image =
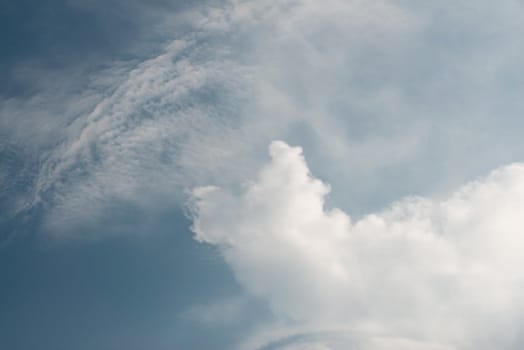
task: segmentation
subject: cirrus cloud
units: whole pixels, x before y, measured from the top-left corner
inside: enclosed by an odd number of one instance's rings
[[[148,48],[131,62],[114,62],[103,69],[91,67],[88,76],[67,70],[39,75],[37,69],[20,72],[36,91],[34,95],[8,97],[0,106],[0,128],[7,131],[0,143],[34,151],[35,156],[25,160],[32,171],[24,197],[30,206],[45,206],[43,223],[53,232],[68,231],[83,220],[100,221],[100,213],[116,202],[127,203],[143,208],[154,206],[158,195],[171,198],[180,206],[180,194],[192,187],[211,182],[228,186],[254,174],[266,144],[277,137],[299,143],[308,151],[311,167],[340,190],[332,194],[342,208],[360,214],[408,193],[430,193],[449,188],[498,165],[519,159],[523,149],[520,134],[522,105],[518,96],[523,49],[519,36],[524,12],[518,2],[509,0],[495,6],[489,1],[478,1],[473,8],[468,3],[447,1],[421,6],[419,2],[382,0],[376,2],[331,0],[320,3],[306,0],[197,2],[162,14],[150,35],[165,43],[164,49]],[[471,157],[471,149],[482,151],[483,157]],[[13,197],[0,195],[0,201],[11,203]],[[19,179],[0,180],[8,184]]]

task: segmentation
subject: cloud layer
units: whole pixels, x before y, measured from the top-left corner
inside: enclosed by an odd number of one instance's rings
[[[60,16],[69,19],[55,28],[42,9],[53,9],[58,1],[50,0],[19,15],[46,25],[31,38],[12,53],[0,67],[16,83],[0,92],[0,142],[0,227],[38,211],[47,232],[73,235],[83,224],[96,228],[128,204],[141,213],[183,206],[187,189],[213,183],[222,189],[200,188],[195,229],[199,240],[218,246],[244,286],[252,294],[268,301],[278,318],[286,323],[276,341],[260,341],[269,347],[346,348],[349,343],[369,348],[416,347],[473,349],[519,347],[518,326],[521,322],[520,217],[522,210],[521,165],[507,166],[445,198],[440,197],[472,177],[523,158],[522,131],[524,50],[524,10],[521,1],[447,0],[432,3],[409,0],[294,0],[154,1],[147,4],[131,1],[68,0]],[[300,150],[279,142],[271,144],[272,162],[258,175],[267,144],[276,138],[304,146],[311,169],[337,189],[328,196],[329,186],[310,175]],[[405,199],[380,212],[384,205],[413,192],[425,196]],[[92,30],[76,32],[62,29],[83,27],[76,19]],[[244,304],[232,304],[231,319]],[[248,178],[256,179],[244,187],[237,185]],[[90,229],[90,236],[111,230]]]
[[[257,178],[236,192],[210,187],[196,189],[194,230],[197,240],[218,246],[241,284],[252,294],[267,300],[277,315],[300,324],[324,329],[345,327],[349,331],[416,340],[445,345],[445,349],[489,349],[495,346],[509,348],[518,342],[522,317],[524,272],[520,269],[524,262],[522,229],[524,225],[524,164],[514,164],[498,169],[485,178],[469,183],[444,199],[407,198],[397,202],[387,209],[356,220],[337,208],[326,208],[325,197],[330,191],[329,186],[311,175],[299,147],[291,147],[277,140],[270,145],[271,161],[260,172]],[[389,349],[387,341],[381,349]]]
[[[249,1],[231,0],[173,7],[178,11],[160,11],[162,1],[150,9],[156,19],[149,35],[166,44],[161,51],[149,47],[131,62],[116,61],[102,69],[91,67],[88,75],[70,71],[48,72],[26,69],[19,72],[25,81],[30,81],[36,92],[30,96],[16,96],[3,100],[0,109],[0,129],[10,131],[2,136],[3,148],[15,148],[31,154],[23,167],[35,169],[27,179],[27,207],[43,205],[46,225],[53,231],[70,231],[79,221],[100,219],[98,214],[115,202],[128,203],[144,208],[152,205],[159,194],[180,204],[180,193],[194,186],[211,182],[228,186],[254,174],[266,144],[277,138],[299,143],[308,151],[311,167],[340,190],[332,195],[343,208],[361,214],[408,193],[427,193],[447,189],[500,164],[520,159],[523,147],[520,135],[522,103],[518,97],[524,50],[520,38],[524,12],[519,2],[507,0],[495,6],[489,1],[477,1],[474,7],[465,2],[446,1],[422,6],[416,1],[343,1],[275,0]],[[95,0],[81,5],[73,0],[70,4],[89,10],[97,8]],[[0,201],[10,203],[13,197],[0,195]],[[482,151],[483,157],[471,157],[472,150]],[[6,186],[20,179],[1,180]],[[137,4],[136,12],[150,13]],[[112,1],[113,7],[120,8],[122,1]]]

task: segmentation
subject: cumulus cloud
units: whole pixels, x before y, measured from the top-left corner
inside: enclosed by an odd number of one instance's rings
[[[235,191],[213,187],[195,189],[195,215],[193,229],[197,240],[218,246],[239,281],[251,294],[267,300],[275,314],[296,324],[322,329],[344,326],[350,332],[366,332],[372,337],[396,337],[400,348],[406,348],[408,343],[426,342],[427,348],[466,349],[490,349],[495,344],[506,349],[517,341],[522,313],[524,273],[520,267],[523,263],[524,164],[515,164],[500,168],[484,178],[469,183],[445,198],[437,199],[413,197],[402,199],[384,210],[355,219],[339,209],[326,207],[325,199],[331,189],[328,185],[311,175],[300,148],[275,140],[270,147],[271,162],[263,167],[256,179]],[[369,349],[391,349],[392,342],[377,339]]]
[[[220,188],[201,188],[195,192],[197,215],[194,226],[198,240],[219,246],[241,282],[249,292],[268,301],[277,316],[294,324],[286,333],[309,333],[306,341],[281,346],[338,348],[351,341],[369,349],[420,348],[422,341],[428,349],[470,348],[482,343],[500,348],[518,341],[515,336],[520,316],[519,228],[521,165],[505,167],[443,199],[429,199],[488,169],[522,158],[522,88],[524,11],[520,1],[441,1],[432,3],[408,0],[325,0],[230,0],[196,2],[194,6],[147,6],[133,1],[129,14],[155,12],[143,19],[152,43],[166,42],[161,50],[140,41],[132,30],[124,36],[139,52],[133,61],[116,61],[103,69],[90,67],[88,75],[17,68],[11,73],[33,88],[30,96],[9,96],[0,102],[0,222],[41,205],[44,226],[52,232],[71,232],[84,221],[100,222],[121,203],[131,203],[143,210],[182,203],[185,190],[211,182]],[[278,142],[271,145],[272,161],[251,184],[239,189],[237,184],[247,178],[255,178],[267,143],[280,138],[304,145],[310,166],[337,189],[328,196],[329,185],[311,176],[299,150]],[[419,193],[429,198],[410,197],[374,214],[361,216],[406,193]],[[96,10],[98,1],[67,2],[88,11]],[[328,329],[369,335],[334,336]],[[119,10],[123,1],[115,0],[110,7]]]

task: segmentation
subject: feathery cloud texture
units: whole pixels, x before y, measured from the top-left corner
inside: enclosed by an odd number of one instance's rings
[[[208,182],[228,186],[254,174],[266,144],[276,138],[302,144],[308,151],[311,166],[340,190],[333,194],[344,209],[362,213],[408,193],[427,193],[447,189],[500,164],[512,162],[522,157],[520,77],[524,47],[520,38],[524,14],[521,4],[512,0],[494,4],[489,1],[466,2],[446,1],[422,6],[416,1],[269,0],[251,1],[231,0],[183,6],[175,15],[167,11],[156,27],[165,49],[145,50],[144,56],[128,62],[116,62],[86,75],[67,71],[56,74],[23,69],[22,75],[34,82],[35,94],[5,98],[0,105],[0,128],[11,132],[2,134],[2,149],[17,149],[30,172],[0,177],[1,185],[10,187],[24,176],[23,205],[12,216],[36,206],[43,207],[44,224],[50,232],[71,231],[84,220],[96,222],[118,201],[146,209],[168,201],[180,203],[180,192]],[[10,193],[0,195],[2,204],[18,200]],[[484,153],[482,157],[471,157],[471,149]]]

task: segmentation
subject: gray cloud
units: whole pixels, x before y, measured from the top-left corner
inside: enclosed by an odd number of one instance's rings
[[[517,261],[510,238],[492,245],[487,234],[476,247],[467,245],[470,231],[483,231],[464,226],[466,240],[440,245],[440,230],[459,231],[460,218],[444,211],[435,217],[433,210],[454,205],[453,213],[470,208],[466,224],[476,221],[498,230],[513,212],[499,208],[491,212],[493,197],[500,203],[513,203],[518,194],[519,167],[504,168],[478,185],[463,188],[467,198],[446,194],[479,175],[522,158],[522,45],[523,10],[520,2],[458,1],[425,2],[397,0],[363,1],[279,1],[154,2],[94,1],[67,1],[19,2],[6,12],[11,19],[0,22],[11,35],[0,65],[9,83],[2,84],[0,114],[0,224],[37,212],[47,233],[74,235],[79,227],[97,227],[124,202],[140,212],[184,206],[188,189],[213,183],[224,190],[207,202],[219,207],[201,214],[228,207],[221,218],[211,217],[200,232],[200,240],[234,246],[244,230],[230,217],[232,208],[246,209],[244,180],[255,178],[266,159],[265,147],[273,138],[303,145],[312,170],[337,190],[319,199],[326,187],[302,173],[307,195],[311,179],[317,191],[314,211],[329,228],[335,222],[363,231],[371,230],[385,240],[355,242],[362,250],[356,261],[370,262],[368,271],[349,264],[336,241],[309,240],[285,242],[296,254],[277,256],[286,262],[280,274],[264,274],[276,262],[260,255],[261,283],[250,279],[250,267],[231,262],[247,289],[270,301],[276,313],[306,325],[271,325],[277,330],[253,345],[262,346],[273,340],[304,334],[276,346],[335,346],[362,338],[345,339],[346,317],[336,314],[354,307],[361,287],[373,294],[376,309],[352,313],[351,325],[368,317],[393,334],[381,334],[385,341],[364,336],[370,348],[396,344],[402,348],[422,346],[410,337],[426,337],[420,327],[437,327],[428,346],[439,349],[462,338],[473,345],[472,334],[480,334],[491,347],[509,347],[518,341],[504,338],[502,328],[513,335],[519,315],[510,310],[518,271],[511,270],[507,278],[492,284],[486,281],[511,264],[492,249],[499,244]],[[433,309],[423,297],[445,300],[447,288],[457,291],[458,319],[454,311]],[[425,261],[416,272],[404,271],[401,266],[383,282],[379,274],[397,261],[396,251],[404,266]],[[281,208],[300,218],[306,208],[284,205],[288,195],[297,194],[281,184]],[[312,314],[335,324],[330,329],[343,328],[341,336],[321,334]],[[475,287],[491,292],[493,303],[486,306],[481,298],[471,300],[470,308],[463,306]],[[436,199],[405,201],[382,212],[386,204],[413,193],[429,198],[451,198],[448,202]],[[392,319],[403,312],[388,301],[392,298],[400,305],[409,305],[414,322]],[[263,190],[261,197],[266,215],[282,220]],[[269,252],[285,237],[275,235],[246,245],[266,244]],[[490,327],[489,322],[498,309],[513,323]],[[276,277],[287,283],[300,290],[296,297],[279,291]],[[361,280],[360,287],[343,280],[349,265]],[[409,278],[421,282],[402,293],[383,294],[409,283]],[[259,212],[252,211],[244,222],[257,229]],[[342,306],[327,299],[350,289]],[[486,271],[463,277],[476,262]],[[456,268],[458,276],[446,278],[447,268]],[[326,208],[339,207],[339,211],[324,211],[319,204],[326,200]],[[311,268],[307,275],[299,273],[302,264]],[[479,253],[484,246],[491,254],[489,258]],[[419,312],[430,309],[432,320]],[[464,326],[474,312],[477,320]],[[89,236],[107,231],[92,229]],[[237,252],[251,251],[238,244]],[[327,282],[319,287],[315,276]]]
[[[2,105],[2,130],[13,130],[18,144],[38,144],[45,150],[39,158],[40,169],[35,189],[35,202],[48,202],[50,222],[75,221],[75,215],[91,216],[91,210],[115,199],[144,203],[157,192],[173,198],[190,187],[209,182],[230,185],[255,173],[267,143],[276,137],[299,143],[308,151],[311,167],[340,190],[332,194],[332,202],[361,215],[405,194],[443,192],[483,172],[521,156],[519,111],[523,108],[515,97],[518,92],[521,48],[517,36],[522,10],[517,2],[508,1],[496,7],[484,1],[472,7],[464,3],[445,2],[425,7],[410,1],[346,2],[333,0],[324,4],[302,1],[271,2],[235,1],[185,8],[172,17],[167,13],[159,28],[159,38],[172,38],[160,54],[151,52],[148,59],[114,64],[82,81],[83,75],[45,78],[53,88],[29,98],[11,98]],[[483,152],[483,157],[472,157],[473,152]],[[88,2],[82,8],[97,8]],[[169,18],[177,19],[171,28]]]

